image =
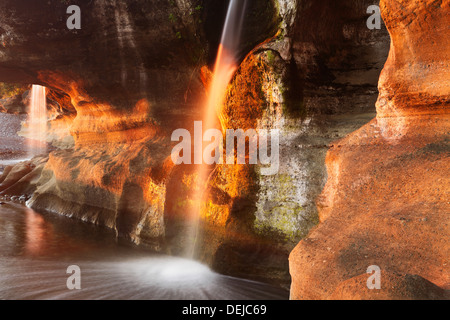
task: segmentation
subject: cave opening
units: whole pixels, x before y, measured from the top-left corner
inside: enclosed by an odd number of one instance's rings
[[[374,5],[372,0],[299,0],[179,0],[81,1],[82,29],[66,29],[66,1],[48,0],[47,5],[6,0],[0,2],[0,82],[0,117],[0,244],[0,268],[7,272],[0,274],[0,297],[78,298],[95,297],[98,288],[102,298],[183,298],[190,294],[200,298],[225,297],[218,287],[223,286],[235,298],[286,298],[289,289],[293,298],[356,297],[368,263],[391,267],[390,281],[400,284],[395,271],[410,272],[407,253],[418,258],[413,271],[441,287],[446,276],[438,262],[446,252],[416,242],[415,234],[425,235],[432,245],[446,236],[440,224],[445,210],[442,173],[448,167],[443,139],[448,127],[445,121],[448,84],[443,81],[448,59],[441,34],[424,21],[445,25],[441,8],[432,5],[435,1],[384,1],[379,4],[388,24],[379,30],[367,28],[367,7]],[[250,156],[252,145],[249,137],[232,141],[234,161],[196,161],[212,150],[228,159],[219,141],[228,142],[226,131],[280,132],[277,148],[270,148],[279,158],[274,175],[264,175],[263,164]],[[86,263],[86,281],[92,288],[80,293],[51,291],[64,278],[51,275],[64,273],[66,261],[79,258]],[[190,147],[181,151],[195,163],[177,163],[172,156],[176,143],[173,133],[186,129]],[[32,273],[43,265],[29,261],[49,259],[49,273]],[[50,286],[35,292],[43,276]],[[258,281],[283,289],[238,280],[234,277]],[[393,244],[397,258],[386,259]],[[125,283],[123,294],[114,289]],[[27,85],[6,84],[17,80]],[[30,284],[20,281],[19,277],[30,279]]]

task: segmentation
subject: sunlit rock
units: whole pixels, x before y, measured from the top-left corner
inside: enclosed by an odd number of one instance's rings
[[[380,95],[377,105],[377,118],[345,138],[335,142],[333,147],[327,154],[328,181],[318,203],[321,223],[290,254],[290,271],[292,276],[291,299],[444,299],[449,288],[448,256],[449,250],[448,190],[450,182],[447,176],[449,155],[448,142],[449,121],[447,116],[449,93],[448,88],[449,52],[447,39],[438,33],[448,24],[448,1],[385,1],[381,2],[382,12],[392,38],[391,51],[380,81]],[[381,290],[368,290],[366,282],[370,275],[366,273],[367,267],[377,265],[381,270]]]

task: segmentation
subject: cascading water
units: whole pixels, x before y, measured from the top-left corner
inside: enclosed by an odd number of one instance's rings
[[[229,6],[214,68],[212,81],[210,85],[208,99],[205,106],[202,130],[205,131],[215,127],[225,96],[227,88],[238,66],[239,49],[247,0],[231,0]],[[198,227],[200,216],[200,207],[204,189],[206,188],[209,172],[209,166],[202,163],[197,172],[197,178],[198,186],[192,198],[200,204],[194,207],[193,211],[189,216],[194,219],[195,225],[190,238],[193,239],[188,249],[188,254],[193,258],[195,247],[195,238],[198,232]],[[195,156],[203,157],[203,149],[195,150]],[[196,143],[197,146],[202,143]]]
[[[46,88],[42,86],[38,85],[32,85],[31,96],[29,108],[29,130],[28,151],[30,156],[32,156],[46,152],[46,146],[45,142],[47,130],[47,119],[46,96]]]

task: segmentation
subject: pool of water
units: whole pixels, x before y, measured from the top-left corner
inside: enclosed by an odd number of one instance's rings
[[[71,219],[50,214],[41,214],[18,204],[7,202],[0,206],[0,299],[115,299],[182,300],[186,299],[201,300],[253,300],[288,299],[288,291],[261,283],[217,274],[204,265],[195,261],[150,252],[140,248],[118,243],[113,233],[109,230],[103,229]],[[67,273],[68,266],[77,265],[80,269],[80,277],[81,289],[68,290],[67,281],[71,274]]]

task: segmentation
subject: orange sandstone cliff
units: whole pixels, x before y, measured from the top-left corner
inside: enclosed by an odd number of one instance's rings
[[[450,119],[448,110],[450,95],[450,44],[448,27],[450,22],[450,1],[425,0],[421,1],[403,1],[383,0],[381,4],[382,14],[392,39],[389,57],[379,80],[379,98],[377,104],[377,118],[355,132],[334,143],[326,158],[328,181],[318,201],[320,223],[290,254],[290,271],[292,278],[291,299],[446,299],[450,288],[449,169],[449,139]],[[366,273],[368,267],[374,265],[381,269],[381,289],[368,290],[367,281],[371,275]]]

